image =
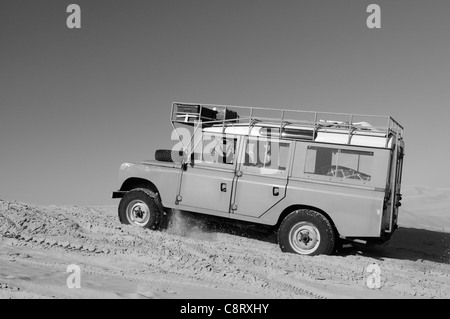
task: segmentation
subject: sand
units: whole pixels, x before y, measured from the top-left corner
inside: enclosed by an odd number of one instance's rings
[[[116,205],[101,207],[53,206],[39,206],[10,201],[0,201],[0,298],[246,298],[450,298],[450,189],[411,188],[406,189],[399,221],[400,226],[389,243],[379,246],[346,246],[338,255],[313,257],[282,253],[277,245],[275,233],[265,234],[234,227],[216,228],[186,213],[176,212],[165,230],[153,231],[119,224]],[[367,288],[367,267],[375,263],[381,268],[381,285],[379,289]],[[80,267],[80,288],[68,289],[67,280],[71,273],[67,272],[67,267],[74,264]]]

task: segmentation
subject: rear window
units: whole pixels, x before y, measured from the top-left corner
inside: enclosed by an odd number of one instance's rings
[[[363,181],[365,182],[370,181],[373,173],[373,152],[323,147],[308,146],[304,172],[307,174],[311,174],[325,176],[333,178],[352,180]]]

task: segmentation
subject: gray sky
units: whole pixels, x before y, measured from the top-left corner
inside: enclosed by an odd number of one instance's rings
[[[450,4],[449,0],[365,1],[204,0],[118,1],[2,0],[0,7],[0,198],[40,204],[116,204],[109,196],[116,187],[118,168],[122,162],[153,158],[155,148],[171,148],[169,114],[172,101],[288,108],[321,111],[391,115],[405,126],[406,152],[404,186],[448,187],[449,134],[445,131],[449,124],[450,78]],[[372,2],[381,6],[381,30],[368,30],[366,8]],[[81,30],[68,29],[66,8],[71,2],[81,6]]]

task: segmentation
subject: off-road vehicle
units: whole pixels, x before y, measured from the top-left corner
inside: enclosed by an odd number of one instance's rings
[[[113,193],[113,198],[120,198],[119,215],[121,223],[156,229],[168,210],[175,209],[216,216],[223,218],[248,222],[254,225],[269,225],[278,230],[278,241],[282,251],[308,255],[331,254],[337,241],[343,240],[381,243],[387,241],[397,227],[398,212],[402,197],[400,191],[404,152],[403,127],[390,116],[362,115],[250,107],[181,103],[175,102],[171,109],[171,123],[179,140],[171,150],[156,150],[155,160],[121,164],[119,176],[119,189]]]

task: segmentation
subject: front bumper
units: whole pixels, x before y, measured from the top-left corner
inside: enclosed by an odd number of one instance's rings
[[[112,193],[112,197],[113,199],[118,198],[122,198],[126,192],[124,191],[115,191]]]

